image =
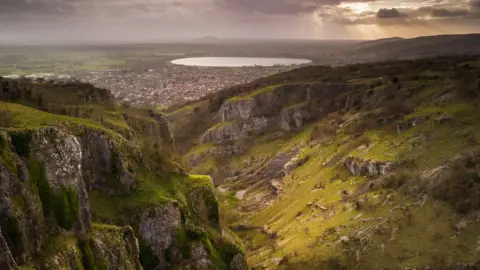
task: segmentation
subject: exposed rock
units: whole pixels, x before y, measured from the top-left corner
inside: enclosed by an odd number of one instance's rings
[[[34,253],[39,251],[44,240],[44,235],[47,229],[42,210],[42,205],[38,196],[27,189],[21,180],[16,175],[6,168],[0,162],[0,195],[0,222],[4,235],[4,240],[8,245],[12,256],[18,263],[22,263],[28,261]]]
[[[87,131],[82,138],[82,152],[83,156],[82,165],[82,171],[88,190],[99,190],[111,194],[125,194],[135,189],[138,184],[138,182],[133,173],[128,170],[128,166],[122,157],[121,153],[117,149],[114,143],[103,134],[93,131]]]
[[[82,267],[82,259],[83,255],[77,244],[76,239],[61,239],[65,242],[55,251],[49,251],[52,253],[44,260],[43,265],[46,269],[77,269]]]
[[[251,97],[240,98],[239,100],[227,101],[223,104],[217,114],[217,119],[220,123],[206,132],[200,139],[200,143],[211,142],[219,143],[227,141],[235,141],[247,138],[260,133],[268,129],[281,129],[289,131],[297,129],[303,126],[305,122],[313,119],[332,110],[334,107],[333,99],[326,99],[326,97],[336,97],[352,88],[349,84],[323,83],[308,83],[304,84],[292,84],[279,86],[269,91],[261,92]],[[292,104],[298,104],[289,107],[288,106]]]
[[[204,157],[230,157],[236,155],[241,155],[247,152],[249,148],[249,145],[245,143],[234,143],[230,144],[222,144],[216,145],[207,151],[197,154],[190,156],[188,160],[189,167],[194,167],[199,165]]]
[[[139,261],[139,255],[140,253],[138,241],[134,234],[133,230],[129,227],[123,227],[123,228],[111,226],[106,226],[99,228],[95,228],[90,235],[91,239],[90,243],[91,249],[97,259],[98,260],[102,260],[107,269],[112,269],[138,270],[143,269]]]
[[[163,114],[157,113],[151,110],[146,112],[150,118],[144,118],[132,116],[128,114],[123,114],[123,116],[130,129],[136,132],[141,133],[144,137],[154,138],[156,143],[158,143],[165,147],[168,147],[174,149],[175,147],[175,142],[171,128],[169,122]]]
[[[445,114],[438,116],[435,120],[436,123],[441,124],[447,124],[451,125],[455,124],[455,121],[454,116]]]
[[[342,162],[345,167],[349,170],[352,175],[361,176],[369,176],[376,177],[384,175],[395,168],[397,164],[393,162],[385,162],[369,160],[365,160],[358,158],[349,156],[349,157],[344,158]]]
[[[254,134],[257,134],[267,129],[267,127],[271,126],[271,119],[263,117],[257,117],[246,120],[237,120],[230,122],[226,122],[218,125],[208,130],[200,139],[200,143],[212,142],[219,143],[230,141],[236,141],[247,138]]]
[[[158,268],[162,269],[166,269],[168,265],[165,256],[165,252],[172,244],[176,231],[181,225],[181,214],[178,206],[171,204],[158,205],[147,210],[141,214],[139,224],[138,223],[140,236],[151,249],[153,253],[159,262]]]
[[[185,269],[194,270],[205,270],[212,269],[213,265],[208,252],[202,242],[192,242],[190,247],[191,251],[191,259],[194,261],[185,267]]]
[[[217,117],[220,122],[224,122],[229,121],[233,119],[238,118],[246,120],[259,114],[259,110],[256,100],[252,98],[253,99],[244,99],[233,101],[228,102],[223,105],[217,113]]]
[[[243,255],[243,254],[238,253],[240,254],[235,255],[230,263],[230,269],[233,270],[245,270],[249,269],[246,261]]]
[[[308,161],[309,157],[307,156],[296,156],[284,165],[284,174],[286,175],[290,174],[290,172],[306,163]]]
[[[415,127],[421,125],[430,119],[430,117],[428,116],[420,116],[408,120],[406,121],[401,122],[397,124],[397,132],[400,133],[413,127]]]
[[[194,213],[206,224],[208,224],[214,227],[220,227],[220,219],[218,207],[218,202],[215,196],[213,189],[206,187],[198,187],[200,188],[195,188],[189,191],[187,195],[189,204]]]
[[[349,243],[350,239],[348,236],[341,236],[340,239],[339,239],[342,244],[344,244],[344,245]]]
[[[280,115],[280,128],[284,130],[289,131],[296,130],[302,127],[306,121],[310,120],[314,114],[310,113],[309,108],[308,109],[309,104],[305,103],[300,105],[290,107],[283,110]]]
[[[243,198],[244,198],[247,191],[248,190],[240,190],[242,191],[238,191],[235,193],[235,197],[239,200],[243,200]]]
[[[19,268],[18,267],[14,259],[3,236],[0,227],[0,269],[11,270],[16,270]]]
[[[44,166],[46,178],[54,192],[62,192],[62,189],[73,189],[78,197],[79,209],[79,215],[76,227],[79,233],[83,233],[89,230],[91,226],[91,216],[88,195],[85,188],[82,173],[82,148],[78,139],[74,136],[66,133],[56,128],[47,128],[38,130],[32,134],[31,147],[31,154]]]

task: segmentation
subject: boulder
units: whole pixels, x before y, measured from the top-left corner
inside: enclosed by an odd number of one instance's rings
[[[369,160],[365,160],[358,158],[349,156],[349,157],[344,158],[342,162],[345,167],[349,170],[352,175],[359,176],[367,176],[376,177],[384,175],[395,168],[397,164],[393,162],[386,162]]]

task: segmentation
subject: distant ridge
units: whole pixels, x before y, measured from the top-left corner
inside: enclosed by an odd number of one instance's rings
[[[480,34],[467,34],[463,35],[448,35],[426,36],[419,37],[408,39],[395,38],[383,39],[360,43],[351,52],[365,58],[383,58],[390,59],[423,57],[444,54],[476,54],[480,53]]]
[[[359,49],[366,48],[371,46],[382,45],[393,42],[397,41],[404,40],[404,38],[396,37],[392,37],[390,38],[386,38],[374,40],[367,41],[361,42],[355,45],[357,49]]]

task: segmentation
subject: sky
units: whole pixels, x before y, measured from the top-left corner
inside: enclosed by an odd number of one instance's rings
[[[114,42],[118,41],[137,42],[152,42],[213,36],[221,38],[278,38],[301,39],[373,39],[397,36],[406,38],[427,35],[472,33],[480,31],[480,0],[290,0],[0,0],[0,43],[47,43],[64,42],[68,43],[83,42]]]

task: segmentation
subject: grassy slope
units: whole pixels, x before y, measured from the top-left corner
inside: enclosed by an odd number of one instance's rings
[[[243,164],[255,158],[269,158],[282,152],[286,152],[295,145],[301,145],[303,155],[309,155],[308,162],[292,172],[293,177],[289,176],[284,179],[284,190],[269,206],[259,211],[242,211],[241,206],[246,203],[235,198],[235,192],[247,188],[252,193],[263,186],[244,183],[240,180],[223,186],[222,202],[224,213],[231,224],[245,224],[267,228],[268,232],[277,234],[275,240],[259,230],[240,232],[248,251],[250,265],[272,268],[278,267],[275,258],[283,258],[284,267],[294,269],[318,269],[331,267],[338,262],[347,268],[418,267],[460,262],[473,262],[480,255],[476,245],[480,235],[480,222],[456,213],[444,202],[410,193],[402,189],[382,189],[371,191],[359,197],[365,203],[359,210],[351,200],[341,201],[341,191],[348,190],[350,194],[369,179],[349,176],[339,166],[325,167],[321,165],[336,155],[352,155],[365,159],[393,161],[415,159],[415,167],[411,168],[411,173],[422,172],[436,167],[480,141],[480,117],[477,112],[477,102],[448,101],[444,104],[431,104],[431,97],[453,87],[459,88],[458,81],[441,78],[449,76],[450,72],[424,71],[426,77],[437,75],[438,79],[415,78],[408,76],[401,78],[401,86],[419,88],[408,101],[416,105],[416,109],[404,118],[409,119],[422,115],[431,115],[430,121],[401,133],[397,133],[395,124],[365,130],[360,137],[355,138],[340,130],[337,136],[330,137],[324,144],[312,144],[310,134],[315,126],[322,127],[327,121],[322,120],[305,127],[300,133],[288,135],[269,141],[269,134],[253,140],[253,145],[247,154],[233,157],[229,160],[206,157],[193,171],[203,172],[221,162],[239,170],[244,169]],[[208,151],[213,145],[201,145],[191,149],[187,157]],[[434,119],[445,115],[453,117],[455,124],[440,124]],[[356,78],[355,84],[371,84],[376,81],[375,77],[363,80]],[[470,219],[467,226],[459,230],[454,229],[456,225]],[[328,210],[312,209],[309,203],[322,205]],[[350,240],[345,244],[340,241],[340,236],[348,236]],[[369,148],[358,148],[364,141],[369,141]],[[380,92],[384,89],[380,86],[373,89]],[[323,185],[324,189],[316,188]]]

